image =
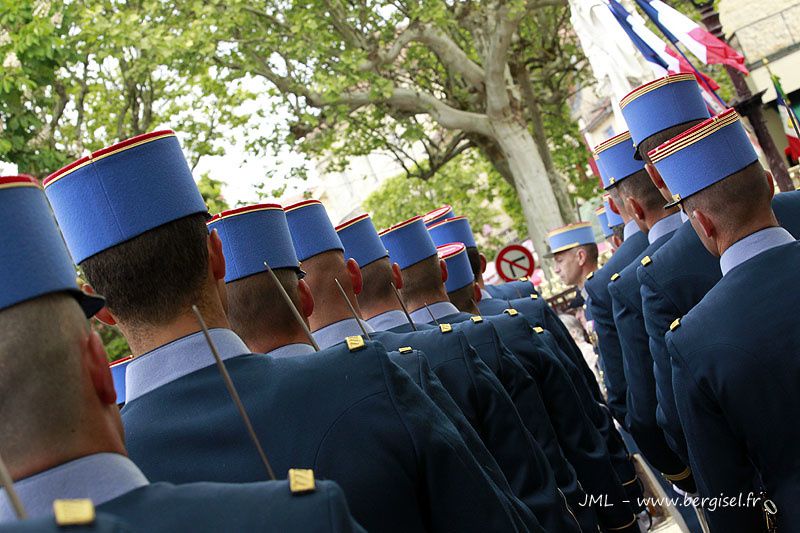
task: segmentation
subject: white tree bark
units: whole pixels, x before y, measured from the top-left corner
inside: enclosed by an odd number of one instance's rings
[[[562,225],[563,220],[543,162],[533,138],[526,127],[518,122],[512,121],[492,121],[491,125],[495,140],[504,152],[515,181],[515,185],[528,227],[529,235],[540,258],[547,252],[546,235],[549,230]]]

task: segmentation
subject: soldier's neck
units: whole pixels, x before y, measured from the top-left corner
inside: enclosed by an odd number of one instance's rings
[[[137,356],[151,351],[164,345],[202,330],[195,315],[189,307],[172,321],[157,325],[140,326],[127,324],[123,322],[117,323],[126,338],[133,355]],[[225,328],[230,329],[230,325],[221,304],[218,300],[216,304],[197,305],[201,313],[208,329],[217,328]]]
[[[365,320],[369,320],[378,315],[391,311],[402,311],[402,308],[395,298],[374,300],[368,299],[370,300],[359,298],[359,304],[362,316]]]
[[[284,346],[292,344],[310,344],[310,341],[303,331],[298,328],[292,332],[280,332],[271,330],[265,331],[263,335],[253,339],[244,339],[249,349],[254,353],[262,353],[266,354]]]
[[[440,291],[432,291],[427,293],[415,295],[409,297],[405,294],[403,294],[404,302],[409,311],[421,309],[426,306],[429,306],[435,303],[444,302],[448,302],[450,301],[444,289],[443,285]]]

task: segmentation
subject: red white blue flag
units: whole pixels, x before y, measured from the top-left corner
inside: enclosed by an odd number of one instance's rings
[[[724,64],[735,68],[743,73],[748,74],[744,57],[737,51],[701,27],[688,17],[659,0],[635,0],[639,6],[673,44],[681,43],[704,64]]]

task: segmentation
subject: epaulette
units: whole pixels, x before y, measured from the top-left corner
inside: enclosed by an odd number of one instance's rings
[[[470,319],[473,323],[481,323],[483,320],[482,316],[471,316]]]
[[[505,311],[502,312],[511,316],[516,316],[518,313],[519,312],[515,309],[511,308],[503,310]]]
[[[610,281],[616,281],[620,276],[620,274],[619,273],[615,273],[610,277]]]
[[[289,487],[292,494],[301,494],[315,491],[316,490],[314,471],[311,469],[289,469],[288,473]]]
[[[439,324],[440,333],[447,333],[452,331],[452,327],[451,324],[447,323],[443,323]]]
[[[518,278],[518,281],[520,281],[524,282],[529,281],[529,278],[526,276],[522,276],[524,277]]]
[[[669,329],[671,330],[669,331],[673,331],[676,329],[680,326],[680,318],[676,318],[670,325]]]
[[[59,526],[68,526],[87,525],[92,524],[95,520],[95,507],[90,499],[58,499],[53,501],[53,508],[56,524]]]
[[[533,293],[530,295],[530,299],[534,300],[537,299],[538,299],[539,295],[537,293]]]
[[[586,276],[586,280],[588,280],[592,279],[594,275],[594,271],[592,271]]]
[[[403,346],[398,349],[398,352],[402,354],[406,354],[412,352],[413,350],[414,349],[409,346]]]
[[[649,256],[645,256],[645,257],[641,259],[641,265],[645,267],[652,263],[652,261],[650,257]]]
[[[686,467],[683,471],[677,474],[664,474],[664,477],[668,480],[673,482],[676,481],[680,481],[685,479],[689,477],[692,473],[690,468]]]
[[[543,328],[539,326],[534,326],[533,329],[537,334],[541,334],[545,332],[544,328]]]
[[[346,343],[348,348],[350,352],[356,351],[364,347],[365,345],[364,339],[359,335],[349,336],[345,338]]]

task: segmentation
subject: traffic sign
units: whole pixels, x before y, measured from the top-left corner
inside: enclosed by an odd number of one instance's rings
[[[529,277],[533,275],[535,267],[535,262],[532,252],[523,246],[516,244],[511,244],[500,251],[496,259],[495,264],[498,275],[506,282],[512,281],[524,277]]]

